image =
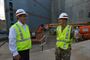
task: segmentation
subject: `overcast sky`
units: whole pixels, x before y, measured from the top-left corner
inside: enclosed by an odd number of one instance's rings
[[[4,8],[5,10],[4,5],[4,0],[0,0],[0,19],[5,20],[5,15]]]

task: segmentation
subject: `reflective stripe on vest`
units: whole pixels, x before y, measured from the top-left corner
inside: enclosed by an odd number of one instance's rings
[[[70,41],[67,42],[63,40],[57,40],[57,42],[61,42],[70,43]]]
[[[27,25],[26,26],[26,31],[24,31],[23,27],[19,24],[17,23],[12,26],[13,27],[14,27],[16,31],[16,46],[18,51],[21,51],[32,48],[32,42],[31,41],[29,29]]]
[[[65,28],[66,30],[63,31],[63,35],[62,36],[63,36],[63,39],[60,39],[60,37],[62,33],[61,33],[61,27],[59,26],[59,28],[56,28],[58,29],[57,31],[59,35],[57,36],[58,40],[57,40],[57,47],[60,47],[64,49],[67,49],[70,42],[70,41],[67,40],[70,40],[70,31],[71,31],[71,27],[68,25],[68,26],[66,26],[66,28]],[[59,34],[59,31],[60,31],[61,34]],[[58,31],[58,30],[60,30]],[[60,29],[59,28],[60,28]],[[66,33],[66,34],[65,34]],[[64,38],[65,37],[65,38]]]
[[[21,39],[22,40],[24,40],[23,35],[20,28],[18,24],[15,25],[18,27],[20,33]]]
[[[64,40],[69,39],[68,35],[69,37],[69,32],[71,29],[71,28],[68,24],[68,27],[67,25],[65,29],[62,31],[64,32],[61,32],[61,26],[58,27],[60,28],[57,28],[58,36],[56,37],[61,39],[58,40]],[[64,39],[59,38],[62,36],[60,35],[66,35],[64,37],[66,38]],[[68,28],[67,31],[65,31],[64,30],[66,30],[66,28]],[[58,31],[59,31],[59,32],[58,33]]]
[[[16,42],[22,42],[28,40],[30,40],[30,38],[26,38],[28,39],[17,40]]]
[[[23,35],[19,26],[18,25],[17,23],[16,25],[18,28],[20,33],[21,39],[22,40],[18,40],[15,42],[22,42],[28,40],[30,40],[30,38],[25,39],[24,40]]]
[[[66,38],[64,39],[68,39],[69,32],[70,30],[70,26],[68,26],[68,32],[66,32]]]

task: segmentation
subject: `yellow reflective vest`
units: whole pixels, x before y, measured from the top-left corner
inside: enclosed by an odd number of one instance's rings
[[[68,24],[62,32],[62,27],[60,26],[57,27],[56,31],[57,35],[57,39],[56,46],[63,49],[68,49],[71,42],[70,36],[71,30],[71,26],[69,25]]]
[[[32,48],[31,38],[29,28],[26,24],[26,32],[21,25],[17,22],[18,23],[15,23],[12,27],[15,29],[16,33],[16,46],[18,51],[20,51],[30,49]]]

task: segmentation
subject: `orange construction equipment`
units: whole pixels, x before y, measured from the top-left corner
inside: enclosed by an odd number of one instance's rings
[[[44,39],[44,25],[42,23],[37,29],[35,33],[35,37],[33,39],[32,37],[32,42],[35,43],[42,43],[42,42]]]
[[[79,27],[80,31],[79,31],[83,39],[90,39],[90,25],[86,26],[81,26]]]

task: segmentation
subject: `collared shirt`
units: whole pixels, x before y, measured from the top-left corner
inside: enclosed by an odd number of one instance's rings
[[[17,50],[16,43],[16,32],[14,28],[12,26],[9,30],[9,48],[11,52],[13,55],[14,56],[18,55],[19,54]],[[23,25],[19,20],[18,23],[22,26],[25,31],[26,29],[26,24]]]

